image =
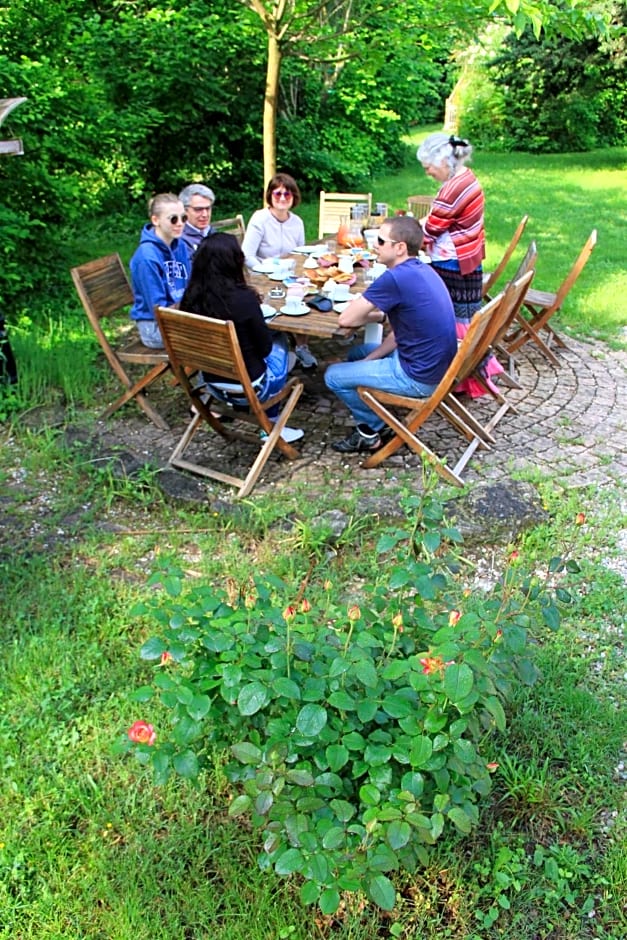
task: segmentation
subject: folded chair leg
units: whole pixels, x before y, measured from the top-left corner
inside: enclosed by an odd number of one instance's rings
[[[407,426],[384,408],[370,393],[365,390],[360,394],[362,398],[386,423],[396,433],[397,437],[393,439],[366,459],[362,466],[368,469],[376,466],[397,450],[403,442],[414,452],[423,457],[433,466],[437,473],[450,483],[459,487],[463,487],[464,483],[458,475],[447,467],[430,449],[416,438],[411,429],[411,422],[412,418],[410,413]]]
[[[128,386],[126,391],[100,414],[102,419],[108,418],[126,403],[134,399],[142,409],[158,427],[164,430],[168,430],[169,426],[147,399],[141,391],[150,385],[170,368],[169,362],[156,364],[149,373],[136,383]]]

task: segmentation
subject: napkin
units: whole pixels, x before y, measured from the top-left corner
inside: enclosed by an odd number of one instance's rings
[[[305,300],[305,303],[309,306],[322,312],[326,312],[331,310],[333,306],[332,302],[329,298],[325,297],[320,294],[317,294]]]

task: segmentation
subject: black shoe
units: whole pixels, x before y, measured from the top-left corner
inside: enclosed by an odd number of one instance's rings
[[[382,446],[381,437],[378,432],[374,432],[368,429],[368,434],[356,427],[348,437],[342,440],[332,443],[332,448],[336,451],[342,453],[348,453],[371,452],[378,450]]]

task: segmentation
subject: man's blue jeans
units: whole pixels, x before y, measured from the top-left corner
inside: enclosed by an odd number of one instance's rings
[[[419,382],[409,377],[402,367],[396,349],[386,358],[364,361],[364,357],[370,352],[377,348],[377,344],[366,344],[350,349],[347,362],[334,364],[327,368],[325,375],[325,385],[333,392],[348,406],[357,424],[366,424],[374,431],[382,430],[384,423],[362,400],[356,390],[358,385],[418,398],[426,398],[436,389],[437,383],[432,385]]]

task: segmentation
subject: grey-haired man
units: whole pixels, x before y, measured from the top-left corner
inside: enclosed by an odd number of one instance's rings
[[[184,188],[179,194],[179,198],[182,202],[188,217],[181,238],[188,248],[191,258],[203,239],[211,232],[211,216],[215,195],[209,187],[199,183],[192,183]]]

